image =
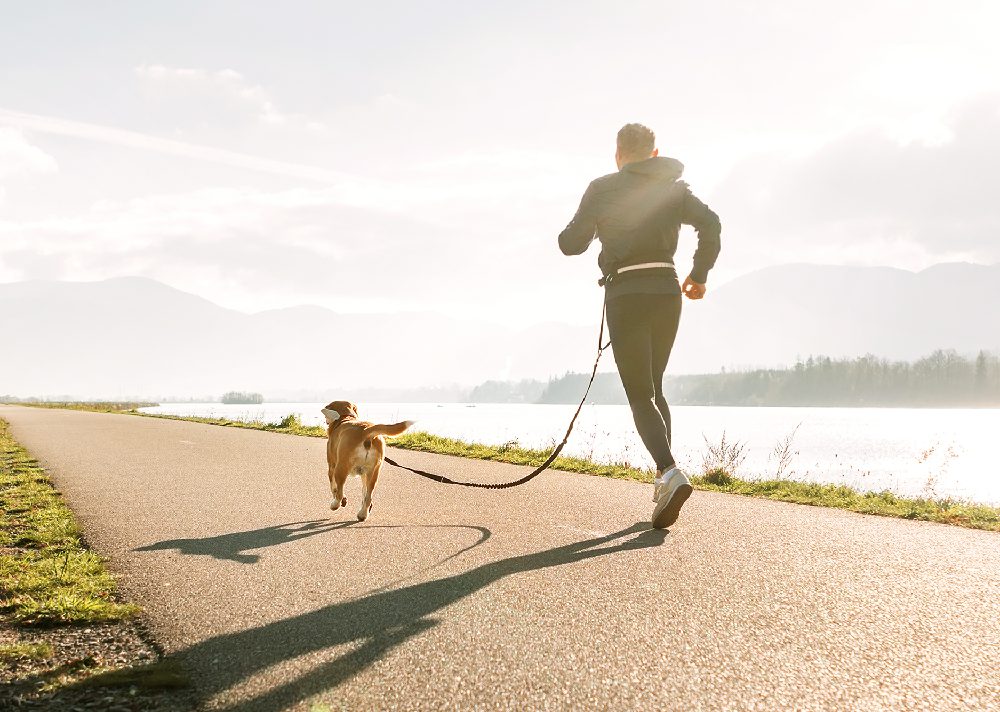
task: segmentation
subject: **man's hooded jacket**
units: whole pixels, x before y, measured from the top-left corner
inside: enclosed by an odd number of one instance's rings
[[[626,164],[619,171],[594,180],[586,190],[576,215],[559,236],[559,248],[567,255],[583,254],[596,237],[603,245],[598,261],[603,276],[625,266],[651,262],[673,262],[680,226],[684,224],[694,226],[698,236],[698,244],[690,276],[693,281],[704,285],[720,251],[721,224],[717,215],[692,194],[687,184],[679,180],[684,167],[678,160],[665,157],[655,157]],[[621,275],[608,284],[608,297],[629,293],[679,293],[676,271],[638,270]]]

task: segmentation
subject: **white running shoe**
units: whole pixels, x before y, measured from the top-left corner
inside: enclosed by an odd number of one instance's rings
[[[675,466],[658,471],[654,477],[654,491],[652,499],[654,503],[658,501],[660,495],[663,490],[663,485],[668,477],[670,472],[676,468],[676,464]]]
[[[694,490],[687,476],[679,468],[675,467],[668,472],[664,473],[663,482],[653,489],[657,496],[652,518],[652,524],[654,528],[661,529],[671,526],[676,522],[681,508]]]

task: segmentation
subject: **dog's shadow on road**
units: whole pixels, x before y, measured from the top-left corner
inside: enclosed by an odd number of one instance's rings
[[[347,682],[405,642],[438,625],[443,609],[509,576],[662,545],[667,531],[649,529],[648,523],[637,523],[623,530],[524,555],[484,563],[462,573],[400,587],[384,587],[356,598],[254,628],[210,638],[168,657],[168,662],[180,661],[187,670],[204,671],[195,682],[198,694],[205,701],[230,692],[273,666],[304,655],[346,645],[347,651],[292,679],[286,679],[253,697],[221,707],[227,712],[285,709]]]
[[[261,557],[246,552],[289,543],[305,538],[362,524],[354,520],[338,522],[324,519],[288,523],[251,530],[207,537],[166,540],[133,549],[139,551],[177,550],[180,554],[201,556],[247,564],[257,563]],[[481,544],[491,537],[492,533],[486,527],[469,525],[379,525],[365,524],[362,529],[435,528],[470,529],[481,534],[476,542],[447,557],[435,565],[439,565]]]
[[[353,521],[337,522],[326,519],[294,522],[245,531],[228,533],[210,537],[167,540],[136,548],[132,551],[151,551],[175,549],[185,555],[200,555],[247,564],[257,563],[260,559],[260,555],[244,553],[246,552],[279,545],[353,525]]]

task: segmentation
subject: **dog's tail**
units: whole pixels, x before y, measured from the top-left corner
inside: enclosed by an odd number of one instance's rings
[[[366,446],[374,437],[383,436],[396,436],[401,434],[411,427],[415,421],[408,420],[393,424],[377,424],[367,427],[364,432]]]

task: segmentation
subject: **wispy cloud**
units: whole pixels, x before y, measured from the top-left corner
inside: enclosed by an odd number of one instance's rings
[[[133,73],[142,81],[145,91],[163,101],[179,103],[198,115],[203,114],[205,101],[217,104],[222,101],[245,112],[261,123],[278,126],[292,126],[313,131],[322,131],[325,127],[323,123],[302,114],[280,110],[268,91],[262,86],[251,82],[239,72],[230,68],[214,71],[198,68],[182,68],[153,64],[136,66]],[[192,100],[196,102],[193,106],[189,104]]]
[[[414,308],[413,280],[431,272],[435,278],[420,296],[428,302],[448,298],[454,285],[473,276],[456,273],[470,242],[462,234],[400,215],[343,205],[332,190],[324,188],[295,188],[275,192],[217,187],[184,194],[151,196],[122,201],[102,201],[80,214],[36,220],[0,220],[0,282],[38,278],[81,279],[107,278],[125,274],[151,277],[220,301],[259,308],[305,302],[348,304],[360,309],[371,299],[396,308]],[[427,254],[438,255],[435,266],[417,272],[412,268]]]
[[[197,144],[168,139],[157,136],[118,128],[48,116],[27,113],[0,108],[0,124],[28,131],[70,137],[209,162],[281,176],[330,184],[368,184],[372,181],[339,171],[303,164],[273,160],[253,155]]]
[[[25,173],[51,173],[57,171],[57,164],[55,158],[28,141],[18,129],[0,127],[0,180]]]

